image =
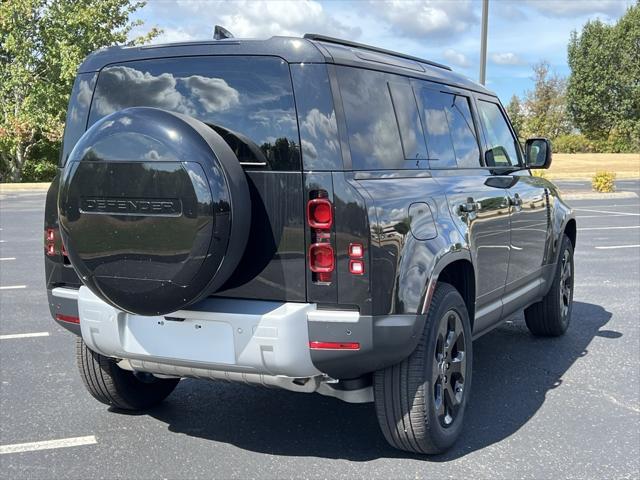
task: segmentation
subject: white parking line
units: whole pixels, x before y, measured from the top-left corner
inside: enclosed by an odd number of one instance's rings
[[[16,285],[12,286],[0,286],[0,290],[5,290],[18,289],[22,289],[26,288],[26,285]]]
[[[2,257],[1,259],[0,257],[0,261],[9,261],[17,259],[14,257]]]
[[[592,227],[578,228],[579,231],[588,230],[603,230],[624,229],[636,229],[640,228],[640,225],[636,225],[632,226],[622,226],[602,227]]]
[[[96,436],[90,435],[92,436],[76,437],[54,440],[7,445],[0,446],[0,454],[4,454],[43,450],[97,444]]]
[[[607,214],[619,216],[640,216],[640,213],[632,213],[616,211],[607,211],[591,209],[579,208],[574,208],[574,210],[579,211]]]
[[[632,248],[636,248],[640,247],[640,244],[636,244],[634,245],[628,245],[608,246],[597,246],[594,248],[599,249],[615,249]]]
[[[49,336],[49,332],[36,332],[32,333],[14,334],[0,335],[0,340],[13,339],[23,338],[42,337]]]

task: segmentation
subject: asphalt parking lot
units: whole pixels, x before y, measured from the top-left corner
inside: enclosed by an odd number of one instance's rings
[[[0,478],[31,478],[411,478],[637,478],[640,474],[640,198],[572,200],[578,219],[575,302],[572,323],[564,338],[538,339],[530,336],[520,314],[474,344],[474,382],[463,436],[453,450],[440,457],[417,457],[390,449],[379,431],[372,405],[350,405],[331,398],[217,382],[183,380],[166,403],[142,415],[114,413],[88,396],[76,371],[74,338],[50,319],[44,285],[42,239],[44,192],[7,192],[0,195]],[[630,181],[617,188],[638,193],[640,182]]]

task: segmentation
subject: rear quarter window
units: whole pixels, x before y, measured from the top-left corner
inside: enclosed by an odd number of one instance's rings
[[[435,90],[427,87],[423,87],[420,94],[430,163],[431,168],[480,168],[480,148],[470,108],[469,98],[463,95]]]
[[[189,115],[211,126],[223,137],[235,152],[240,161],[248,167],[262,168],[266,166],[273,170],[300,170],[299,140],[294,100],[288,64],[277,57],[235,57],[211,56],[146,60],[112,65],[105,68],[99,73],[89,118],[89,126],[104,116],[127,107],[142,106],[154,107]]]

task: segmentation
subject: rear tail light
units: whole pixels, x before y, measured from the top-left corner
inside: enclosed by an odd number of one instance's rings
[[[307,204],[307,221],[310,229],[311,241],[308,252],[308,259],[313,281],[317,283],[331,283],[332,279],[332,273],[335,268],[335,254],[332,244],[333,206],[325,190],[316,190],[309,193],[311,198]]]
[[[56,242],[56,229],[52,228],[47,228],[45,231],[45,254],[48,256],[55,256],[57,252],[56,251],[55,240]]]
[[[333,208],[331,202],[326,198],[316,198],[309,200],[307,206],[307,212],[309,227],[316,229],[330,229],[333,222]]]
[[[348,249],[349,259],[349,270],[351,274],[358,275],[364,275],[364,249],[362,244],[358,243],[351,243]]]
[[[364,273],[364,264],[362,260],[350,260],[349,265],[349,272],[355,275],[363,275]]]
[[[332,246],[328,243],[315,243],[309,247],[309,265],[312,272],[321,273],[328,273],[334,271],[334,252]]]

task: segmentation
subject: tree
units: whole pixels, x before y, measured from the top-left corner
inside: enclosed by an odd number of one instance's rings
[[[598,20],[586,22],[580,33],[572,32],[568,48],[568,61],[571,72],[568,80],[567,91],[568,110],[576,125],[584,135],[594,140],[607,139],[613,134],[625,137],[627,142],[635,142],[636,148],[640,142],[640,2],[628,9],[625,15],[614,25],[607,25]]]
[[[146,2],[126,0],[12,0],[0,3],[0,167],[14,181],[20,180],[25,163],[33,159],[34,152],[44,144],[51,143],[59,144],[62,136],[66,109],[72,85],[78,66],[89,53],[100,48],[120,44],[142,44],[157,36],[161,31],[153,27],[147,34],[128,41],[128,36],[133,28],[141,25],[142,21],[130,21],[130,15],[144,6]]]
[[[520,99],[516,94],[513,94],[509,103],[506,108],[507,113],[512,124],[520,138],[524,133],[524,128],[525,117]]]
[[[567,118],[566,112],[565,79],[551,72],[550,66],[547,62],[543,61],[532,66],[534,73],[534,89],[526,93],[524,108],[526,115],[524,126],[526,136],[540,136],[552,138],[571,132],[571,125]]]

